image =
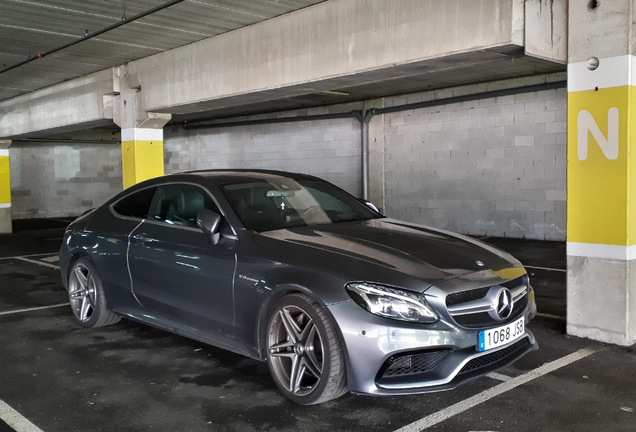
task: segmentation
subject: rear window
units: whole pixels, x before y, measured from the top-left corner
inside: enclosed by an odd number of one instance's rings
[[[157,189],[157,187],[151,187],[134,193],[120,200],[112,206],[113,210],[118,214],[122,216],[143,219],[148,218],[149,211],[151,203]]]

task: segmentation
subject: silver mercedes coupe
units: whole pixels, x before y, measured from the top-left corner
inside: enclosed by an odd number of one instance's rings
[[[532,333],[525,327],[536,313],[534,293],[522,264],[508,254],[482,242],[450,232],[384,217],[375,207],[314,176],[274,171],[225,170],[188,172],[149,180],[127,189],[102,206],[78,218],[67,228],[60,253],[61,272],[75,318],[83,327],[100,327],[127,318],[267,362],[274,381],[283,394],[299,404],[317,404],[347,393],[383,395],[411,394],[451,389],[465,381],[506,366],[538,346]]]

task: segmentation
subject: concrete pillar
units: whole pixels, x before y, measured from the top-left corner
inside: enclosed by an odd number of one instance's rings
[[[9,151],[9,147],[12,141],[0,140],[0,233],[12,233],[11,196],[10,166]]]
[[[121,128],[123,189],[127,188],[148,179],[164,175],[163,127],[171,118],[170,114],[146,112],[144,105],[141,88],[128,88],[128,68],[124,66],[118,69],[117,75],[119,82],[120,94],[113,99],[113,119]]]
[[[142,181],[152,178],[164,175],[163,129],[137,128],[127,128],[122,130],[122,162],[123,188],[125,189]]]
[[[567,330],[570,334],[625,346],[636,343],[636,175],[636,131],[633,126],[636,122],[636,60],[631,26],[636,4],[636,0],[619,0],[592,2],[585,0],[569,1],[568,101],[567,244],[568,263]]]

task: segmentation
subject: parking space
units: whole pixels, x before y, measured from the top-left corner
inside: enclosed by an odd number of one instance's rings
[[[447,392],[397,397],[371,397],[348,394],[334,401],[316,406],[297,406],[278,393],[265,364],[226,351],[127,320],[106,328],[84,329],[75,323],[67,301],[56,266],[55,255],[64,227],[51,227],[45,230],[31,230],[0,236],[0,363],[0,400],[22,417],[20,423],[0,408],[0,431],[144,431],[151,430],[192,431],[206,430],[223,431],[413,431],[427,429],[445,431],[561,431],[634,430],[636,393],[626,381],[636,366],[636,352],[565,335],[565,281],[563,244],[514,240],[485,239],[496,246],[509,250],[529,266],[540,315],[530,325],[541,347],[508,367]]]

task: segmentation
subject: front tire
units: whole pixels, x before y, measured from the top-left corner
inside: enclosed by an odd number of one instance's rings
[[[117,323],[121,320],[121,317],[108,310],[102,283],[92,263],[87,258],[80,258],[73,265],[70,271],[68,283],[68,290],[71,307],[74,315],[79,324],[86,328],[99,327]]]
[[[270,372],[277,386],[286,397],[297,403],[304,405],[317,404],[340,397],[347,392],[344,353],[334,324],[324,308],[305,294],[291,294],[276,302],[269,320],[267,340],[267,355]]]

